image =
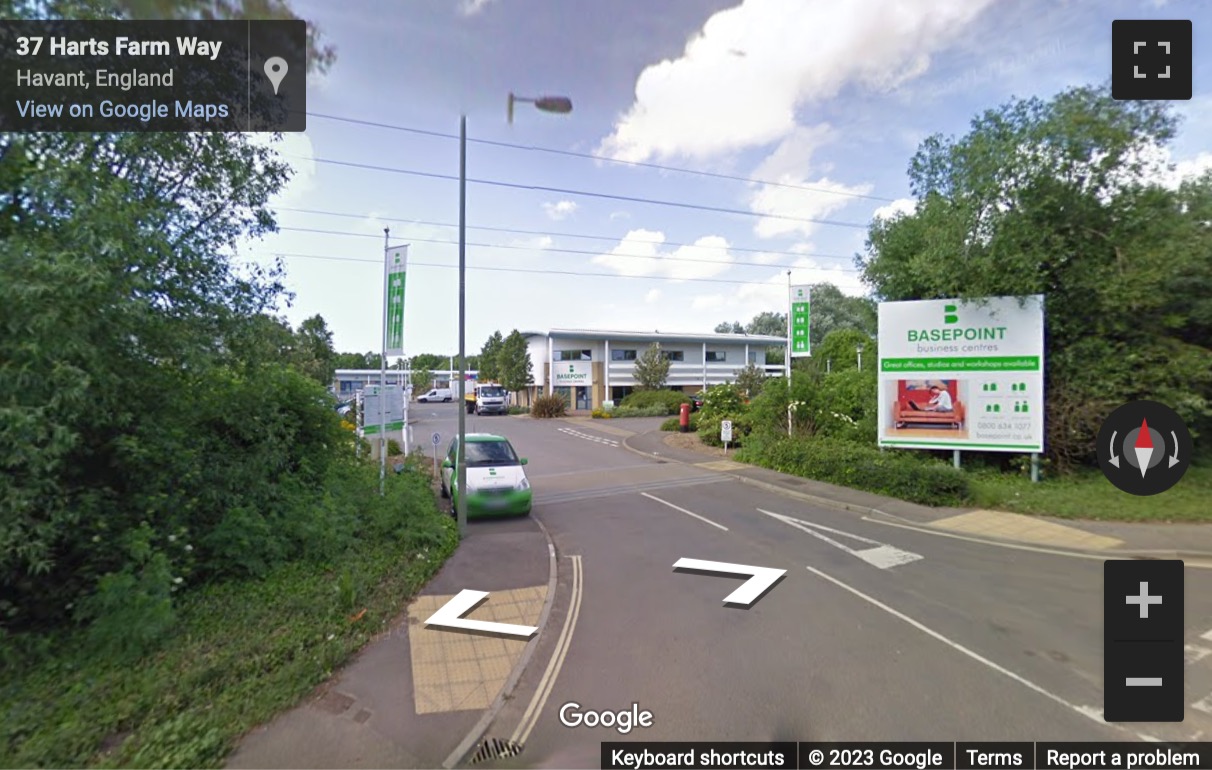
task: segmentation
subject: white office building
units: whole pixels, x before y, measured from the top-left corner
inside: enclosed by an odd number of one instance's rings
[[[786,337],[742,334],[688,334],[653,332],[605,331],[581,329],[553,329],[547,332],[522,332],[527,340],[535,383],[528,395],[557,394],[564,396],[572,410],[598,409],[604,401],[619,402],[637,386],[634,371],[637,360],[654,341],[671,364],[666,385],[671,389],[694,393],[713,385],[735,381],[737,371],[752,363],[762,367],[771,375],[786,375],[782,359]],[[766,353],[771,347],[779,350],[779,365],[766,365]]]

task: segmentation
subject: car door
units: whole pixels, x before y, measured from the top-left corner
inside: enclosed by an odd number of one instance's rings
[[[458,438],[456,437],[451,443],[445,460],[449,462],[451,467],[446,467],[444,462],[442,472],[444,481],[447,491],[453,494],[455,490],[454,475],[457,469],[457,456]]]

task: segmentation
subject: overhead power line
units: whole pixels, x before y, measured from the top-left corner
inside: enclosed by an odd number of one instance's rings
[[[601,155],[499,141],[467,138],[468,143],[472,143],[593,160],[637,167],[740,182],[756,184],[885,202],[895,202],[893,198],[830,189],[800,184],[773,181],[664,165],[646,162],[624,160]],[[455,134],[372,121],[308,112],[308,116],[346,123],[381,128],[434,137],[457,140],[459,136]]]
[[[673,247],[685,247],[751,253],[757,253],[788,256],[839,259],[852,259],[848,256],[817,253],[756,248],[752,247],[704,245],[673,241],[631,238],[630,242],[640,244],[650,244]],[[544,236],[615,242],[621,241],[618,236],[591,235],[565,232],[533,230],[498,227],[466,225],[466,229],[522,235]],[[370,215],[364,214],[342,213],[320,210],[277,206],[275,210],[362,220],[371,219]],[[375,215],[373,219],[384,222],[437,227],[457,228],[457,223],[385,217]],[[553,251],[562,251],[555,249],[545,249]]]
[[[600,273],[565,270],[467,265],[466,270],[470,272],[485,271],[550,275],[566,275],[570,276],[651,281],[656,280],[672,282],[700,282],[742,285],[760,285],[786,288],[780,284],[764,281],[706,278],[684,278],[651,275],[637,276],[609,273]],[[277,252],[271,252],[265,255],[277,258],[295,258],[373,264],[381,267],[383,263],[381,259],[368,259],[330,255],[323,255]],[[458,265],[424,262],[409,260],[408,264],[409,268],[416,266],[458,270]],[[856,269],[837,268],[837,272],[858,273]]]
[[[753,261],[726,261],[700,258],[642,254],[628,254],[598,251],[524,245],[466,242],[467,246],[526,251],[537,251],[592,256],[603,256],[633,259],[642,259],[737,266],[772,267],[795,267],[778,262],[765,263]],[[290,227],[278,227],[279,230],[286,231],[352,237],[381,239],[382,235],[310,228]],[[403,239],[415,243],[424,243],[457,246],[459,241],[448,240],[405,237]],[[850,257],[829,256],[833,259],[850,259]],[[809,255],[798,254],[802,257]]]
[[[866,230],[869,224],[754,212],[748,210],[645,198],[537,185],[531,185],[499,181],[467,178],[468,183],[512,189],[547,192],[562,195],[597,198],[652,205],[658,205],[718,213],[729,214]],[[319,163],[427,178],[458,181],[459,176],[346,161],[281,153],[287,156]]]

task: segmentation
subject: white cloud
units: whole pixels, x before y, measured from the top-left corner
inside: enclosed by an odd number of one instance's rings
[[[788,278],[786,269],[781,269],[762,282],[743,284],[731,293],[715,292],[696,296],[691,302],[692,309],[721,311],[731,317],[749,319],[762,312],[786,312],[788,297]],[[824,266],[810,258],[802,258],[795,261],[792,266],[791,284],[796,285],[831,283],[837,286],[843,293],[854,296],[861,296],[868,293],[855,271],[839,266]]]
[[[886,205],[878,207],[873,214],[871,219],[893,219],[902,214],[912,214],[916,211],[917,203],[916,199],[910,198],[900,198]]]
[[[468,17],[473,16],[479,13],[496,0],[460,0],[460,5],[459,9],[461,14]]]
[[[554,241],[552,237],[548,236],[532,236],[534,237],[519,239],[515,239],[509,243],[509,246],[528,249],[543,250],[550,248],[554,245]]]
[[[649,304],[652,304],[656,302],[661,298],[662,294],[659,289],[652,289],[647,292],[644,301]]]
[[[710,278],[725,272],[734,261],[727,240],[719,236],[703,236],[691,244],[680,246],[672,251],[662,248],[666,238],[661,232],[638,229],[629,232],[610,252],[594,257],[593,263],[607,267],[622,275],[637,277],[662,277],[678,280]]]
[[[554,203],[543,203],[542,206],[548,217],[557,221],[564,219],[573,213],[578,209],[578,204],[573,201],[564,200]]]
[[[630,219],[631,215],[627,212],[623,211],[618,211],[610,213],[609,218],[612,221],[626,219]]]
[[[790,234],[812,235],[822,224],[802,220],[825,219],[853,202],[853,194],[867,194],[873,188],[869,185],[848,185],[825,178],[809,182],[805,178],[796,182],[802,184],[811,184],[813,190],[765,185],[751,195],[749,205],[754,212],[764,215],[755,226],[755,232],[759,237],[767,238]]]
[[[315,189],[316,168],[314,147],[309,137],[304,133],[283,133],[278,140],[271,134],[251,133],[245,135],[253,145],[268,147],[281,155],[281,161],[289,164],[292,170],[291,177],[274,199],[272,205],[295,205],[310,192]]]
[[[871,185],[848,185],[825,178],[810,180],[814,152],[834,136],[834,130],[825,123],[811,127],[800,127],[791,132],[757,168],[752,175],[756,178],[773,183],[760,185],[751,193],[749,204],[752,210],[765,216],[758,220],[754,230],[759,237],[767,238],[794,233],[810,236],[820,225],[799,220],[824,218],[840,210],[853,201],[853,196],[870,193]]]
[[[651,65],[638,76],[633,105],[619,118],[611,135],[604,139],[598,151],[618,159],[638,161],[682,155],[700,159],[777,141],[794,132],[798,108],[834,97],[848,85],[886,90],[926,72],[932,52],[944,49],[992,0],[938,0],[928,3],[904,3],[897,0],[852,0],[842,3],[825,0],[744,0],[741,5],[714,14],[677,59]]]

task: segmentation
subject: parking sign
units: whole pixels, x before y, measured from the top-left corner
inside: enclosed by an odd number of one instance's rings
[[[441,436],[439,432],[434,432],[431,438],[433,446],[438,446],[441,440]]]
[[[732,420],[725,420],[721,422],[721,441],[726,442],[732,442]]]

